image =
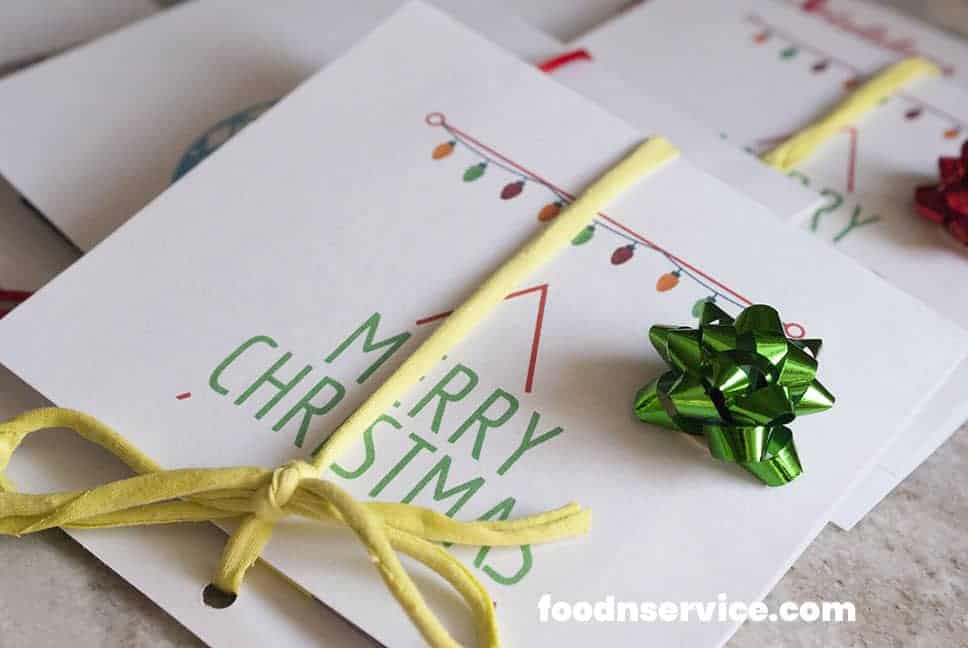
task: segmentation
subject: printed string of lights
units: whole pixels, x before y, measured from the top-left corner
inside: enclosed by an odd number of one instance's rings
[[[615,265],[619,265],[631,259],[637,246],[641,244],[662,255],[673,265],[674,270],[660,276],[656,284],[656,291],[665,292],[674,288],[678,285],[680,277],[684,275],[707,290],[711,295],[698,301],[693,308],[693,315],[699,317],[699,307],[706,301],[716,301],[720,298],[742,310],[747,305],[718,290],[679,263],[670,255],[650,243],[644,243],[596,218],[588,227],[573,240],[573,245],[581,245],[592,238],[594,229],[601,228],[608,231],[614,235],[626,240],[628,244],[618,248],[612,253],[611,262]]]
[[[784,60],[791,60],[797,57],[801,50],[812,54],[817,60],[811,67],[811,71],[816,74],[822,73],[832,67],[844,69],[851,75],[844,83],[845,89],[849,91],[859,87],[865,75],[862,70],[848,61],[838,58],[819,48],[782,30],[755,14],[750,14],[745,19],[759,30],[753,36],[753,42],[758,45],[764,44],[775,37],[784,42],[785,46],[779,51],[779,57]],[[900,92],[895,94],[912,105],[904,114],[905,120],[912,121],[918,119],[925,113],[933,114],[947,124],[941,135],[947,139],[957,138],[961,133],[968,132],[968,123],[935,106],[921,100],[908,93]]]
[[[431,158],[441,160],[453,154],[457,147],[463,147],[479,160],[466,168],[462,177],[465,182],[473,182],[484,176],[488,168],[496,166],[514,179],[504,185],[499,195],[502,200],[510,200],[521,194],[528,183],[541,186],[554,196],[554,200],[541,208],[537,215],[539,221],[546,222],[555,218],[576,197],[447,122],[443,113],[432,112],[424,118],[428,125],[441,128],[448,134],[449,138],[433,147]],[[666,292],[676,287],[685,276],[710,294],[694,303],[693,314],[698,317],[699,310],[705,302],[722,300],[741,309],[752,304],[750,300],[696,267],[604,213],[599,213],[597,217],[571,241],[574,246],[582,246],[592,240],[598,230],[606,231],[622,240],[622,244],[611,253],[611,264],[618,266],[630,261],[639,247],[655,252],[668,261],[673,269],[657,278],[656,291]],[[789,337],[797,339],[804,337],[806,332],[802,324],[791,322],[784,325]]]

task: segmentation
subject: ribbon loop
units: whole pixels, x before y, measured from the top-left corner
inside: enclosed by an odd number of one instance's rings
[[[499,645],[495,612],[485,589],[463,565],[435,542],[504,546],[536,543],[584,534],[590,526],[590,512],[575,504],[527,518],[509,521],[460,522],[429,510],[407,504],[359,502],[331,481],[319,479],[315,465],[296,459],[272,471],[254,467],[165,470],[104,424],[80,412],[56,408],[29,411],[0,425],[0,535],[19,535],[51,528],[100,528],[193,521],[216,521],[242,517],[242,522],[229,539],[212,585],[233,601],[246,571],[255,562],[270,537],[275,523],[291,514],[315,520],[328,519],[351,529],[363,545],[389,589],[431,646],[458,646],[434,615],[394,552],[403,551],[437,572],[463,596],[475,617],[480,645],[493,648]],[[142,474],[85,490],[38,495],[17,493],[2,471],[25,436],[43,428],[68,428],[106,449]]]
[[[820,340],[790,340],[785,337],[782,321],[774,308],[764,305],[751,305],[734,320],[712,302],[706,302],[700,315],[700,328],[653,326],[649,332],[650,341],[671,369],[639,390],[635,399],[635,413],[642,421],[704,437],[713,457],[739,464],[766,484],[776,486],[793,481],[802,471],[791,431],[786,426],[798,416],[824,411],[834,404],[834,396],[815,379]]]

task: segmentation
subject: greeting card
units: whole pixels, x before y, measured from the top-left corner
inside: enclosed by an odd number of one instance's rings
[[[318,2],[307,0],[245,4],[219,0],[186,4],[0,82],[0,99],[6,108],[0,114],[0,171],[79,247],[88,250],[314,72],[340,54],[400,5],[400,0]],[[702,167],[752,192],[755,199],[778,211],[815,209],[820,203],[816,192],[801,189],[720,141],[718,135],[680,116],[657,101],[638,100],[639,118],[682,140],[681,147]],[[467,0],[441,2],[443,7],[469,25],[533,63],[558,52],[561,44],[505,12]]]
[[[581,538],[542,546],[453,548],[453,553],[488,587],[505,636],[518,645],[542,641],[718,645],[733,631],[734,622],[588,626],[539,623],[539,598],[715,601],[722,591],[737,600],[759,600],[819,530],[837,499],[964,357],[965,333],[819,241],[796,235],[764,209],[681,158],[667,164],[577,231],[568,250],[507,296],[499,311],[370,425],[359,441],[331,464],[323,477],[359,499],[422,505],[462,520],[499,520],[543,511],[573,498],[594,511],[594,530]],[[165,466],[279,465],[320,448],[327,436],[479,282],[535,232],[563,215],[574,195],[642,141],[644,135],[425,5],[412,4],[286,98],[0,324],[0,358],[54,402],[91,412]],[[685,436],[634,420],[631,403],[634,392],[665,369],[646,339],[650,324],[688,322],[710,301],[735,316],[754,300],[771,304],[783,314],[785,341],[823,337],[822,379],[839,397],[834,410],[796,423],[796,446],[806,471],[786,487],[767,488],[733,464],[717,463]],[[344,529],[285,520],[261,556],[384,644],[417,645],[420,636],[380,582],[372,563]],[[424,593],[458,639],[469,642],[472,630],[451,597],[418,574]],[[916,348],[895,342],[914,329],[925,342]]]
[[[661,93],[697,118],[721,129],[728,139],[758,155],[813,122],[857,87],[861,79],[877,72],[898,53],[870,35],[845,28],[845,19],[831,20],[828,8],[805,12],[788,3],[763,0],[733,3],[676,2],[657,0],[625,14],[581,39],[597,61],[619,72],[628,81]],[[920,47],[904,53],[936,53],[942,77],[922,80],[898,92],[870,114],[841,131],[812,158],[796,166],[789,175],[824,195],[826,202],[804,217],[791,219],[962,326],[968,326],[968,304],[954,287],[968,280],[966,250],[943,227],[917,216],[913,205],[915,188],[936,179],[939,156],[957,156],[968,131],[968,92],[943,76],[958,69],[944,60],[941,47]],[[968,413],[968,403],[961,388],[968,374],[965,366],[947,390],[925,409],[925,418],[900,439],[856,501],[849,502],[834,521],[848,529],[961,424]]]

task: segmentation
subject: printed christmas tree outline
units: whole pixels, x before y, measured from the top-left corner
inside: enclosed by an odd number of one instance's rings
[[[840,132],[847,134],[849,139],[846,170],[845,185],[847,193],[853,193],[855,188],[857,161],[857,153],[859,146],[859,132],[857,128],[853,126],[846,126]],[[762,147],[766,150],[792,137],[795,133],[788,133],[782,135],[769,137],[760,139],[756,142],[757,146]]]
[[[544,317],[548,294],[549,284],[545,283],[512,292],[506,296],[505,301],[536,293],[539,295],[528,365],[523,392],[530,394],[533,390],[534,380],[543,327]],[[421,318],[414,323],[418,326],[422,326],[442,320],[452,314],[453,310],[450,310]]]

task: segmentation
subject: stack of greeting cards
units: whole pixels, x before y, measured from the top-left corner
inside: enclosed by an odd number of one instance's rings
[[[550,545],[452,550],[488,588],[509,644],[720,645],[736,628],[729,618],[675,623],[541,624],[536,604],[546,593],[556,600],[715,601],[721,593],[746,602],[761,599],[822,527],[843,495],[923,409],[965,357],[967,333],[821,241],[801,234],[749,197],[694,164],[687,153],[649,177],[578,230],[568,250],[514,291],[491,317],[370,426],[323,476],[361,499],[418,504],[459,519],[499,520],[533,514],[575,499],[594,511],[590,534]],[[630,125],[433,8],[415,2],[404,7],[197,165],[67,271],[0,322],[0,360],[54,403],[84,410],[104,420],[165,467],[276,465],[316,451],[333,429],[501,262],[648,135],[664,134],[662,126]],[[776,306],[788,339],[823,338],[819,378],[839,399],[834,410],[796,422],[796,444],[806,472],[787,487],[766,488],[735,465],[716,462],[684,435],[637,422],[631,414],[632,395],[666,365],[648,342],[652,323],[691,324],[709,301],[735,317],[752,302]],[[365,553],[344,528],[284,520],[262,555],[268,565],[385,645],[418,645],[421,637],[383,585]],[[413,568],[429,601],[459,641],[474,642],[465,611],[425,573]],[[196,587],[194,598],[181,603],[207,613],[197,593],[203,583],[176,569],[182,555],[159,555],[168,575]],[[285,620],[285,613],[268,608],[256,613]]]
[[[937,181],[939,156],[957,157],[968,134],[968,97],[959,67],[968,49],[925,30],[911,31],[910,23],[858,3],[805,3],[764,0],[712,4],[698,0],[655,0],[622,14],[580,39],[595,61],[618,72],[629,84],[658,93],[699,120],[721,130],[724,137],[758,155],[816,120],[869,76],[902,57],[923,56],[937,63],[941,76],[921,81],[893,96],[865,118],[849,126],[789,174],[793,179],[823,194],[824,202],[806,215],[785,214],[790,221],[847,254],[964,328],[968,326],[968,303],[957,288],[968,280],[967,250],[940,226],[915,215],[914,188]],[[968,369],[965,365],[919,416],[916,424],[892,446],[873,471],[833,517],[845,529],[853,525],[968,418],[968,397],[964,389]]]
[[[832,4],[749,0],[739,4],[654,0],[619,14],[566,47],[505,11],[468,2],[285,2],[265,6],[190,2],[0,81],[0,171],[26,199],[4,184],[0,289],[17,302],[78,257],[55,229],[87,255],[0,321],[2,419],[45,402],[80,409],[105,421],[166,468],[254,465],[270,468],[319,452],[329,436],[486,277],[535,233],[555,222],[577,195],[645,139],[663,135],[683,152],[578,229],[567,250],[508,294],[501,307],[378,418],[322,475],[361,500],[420,505],[459,520],[507,521],[577,501],[594,513],[590,534],[551,544],[448,548],[489,591],[507,645],[721,645],[739,624],[722,614],[670,623],[542,623],[540,601],[757,601],[766,595],[828,520],[850,527],[964,421],[968,403],[960,387],[968,371],[968,314],[953,290],[966,255],[940,228],[912,215],[913,186],[934,180],[937,156],[954,154],[968,130],[955,44],[934,39],[925,47],[857,27],[878,17]],[[233,605],[214,612],[201,597],[232,524],[71,531],[80,542],[211,645],[421,645],[421,635],[390,595],[362,547],[344,527],[283,519]],[[818,378],[838,399],[832,410],[792,424],[804,474],[788,485],[769,489],[734,464],[716,461],[689,436],[635,420],[631,407],[636,391],[669,368],[649,341],[652,324],[689,325],[716,307],[734,318],[754,303],[777,307],[783,335],[804,350],[822,338]],[[931,56],[949,78],[924,82],[892,98],[786,177],[755,156],[817,118],[859,81],[902,54]],[[80,489],[130,474],[115,459],[72,435],[31,438],[4,473],[25,492]],[[404,561],[432,607],[460,643],[476,642],[468,611],[432,572]],[[557,14],[529,4],[522,17],[561,37],[572,37],[620,6],[568,2]]]

